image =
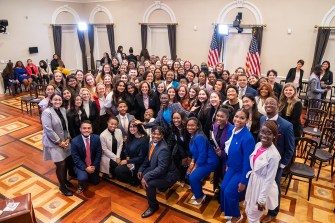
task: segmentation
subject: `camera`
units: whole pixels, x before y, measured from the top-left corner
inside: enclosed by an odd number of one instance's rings
[[[0,20],[0,33],[5,33],[6,31],[6,29],[8,25],[8,20]]]

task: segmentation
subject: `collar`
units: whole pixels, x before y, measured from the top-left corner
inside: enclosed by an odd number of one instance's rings
[[[123,115],[119,114],[119,116],[121,119],[126,118],[127,118],[127,114]]]
[[[91,135],[87,137],[86,137],[81,134],[83,141],[85,142],[87,138],[90,140],[90,137]]]
[[[277,121],[277,120],[279,116],[277,113],[275,116],[269,119],[268,116],[266,120],[272,120]]]
[[[247,86],[243,88],[241,87],[239,87],[239,90],[243,90],[241,89],[246,90],[247,88]]]

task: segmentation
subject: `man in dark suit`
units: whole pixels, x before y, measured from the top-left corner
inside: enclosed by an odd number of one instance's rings
[[[269,210],[267,215],[262,221],[262,223],[268,223],[272,221],[277,215],[279,211],[280,203],[280,196],[281,192],[280,187],[280,182],[283,171],[285,167],[289,165],[292,159],[293,154],[295,150],[295,139],[293,131],[293,125],[278,115],[278,103],[277,99],[273,97],[270,97],[265,100],[265,110],[267,114],[266,116],[262,116],[260,122],[260,126],[262,126],[266,120],[273,120],[277,121],[279,133],[277,137],[277,149],[281,156],[280,164],[278,168],[275,180],[278,187],[279,192],[278,207],[274,210]]]
[[[142,186],[146,191],[147,198],[149,206],[147,210],[142,214],[142,218],[146,218],[150,216],[159,209],[159,204],[156,198],[156,189],[163,190],[167,189],[173,185],[177,181],[179,177],[178,172],[173,162],[171,157],[171,153],[166,142],[163,140],[164,136],[164,129],[160,126],[156,126],[152,128],[152,141],[150,144],[150,149],[148,155],[143,163],[139,169],[138,173],[138,177],[141,181]]]
[[[247,85],[248,83],[247,75],[245,74],[240,74],[238,77],[238,85],[239,93],[238,95],[239,99],[243,99],[241,98],[247,93],[252,94],[255,98],[257,95],[257,91]]]
[[[81,193],[85,190],[85,185],[88,181],[95,185],[99,183],[100,179],[99,178],[99,172],[100,164],[102,153],[102,149],[99,135],[92,134],[92,124],[89,120],[85,120],[81,123],[80,130],[81,134],[75,137],[71,142],[71,152],[73,160],[75,165],[74,169],[77,175],[78,183],[78,188],[77,193]]]
[[[127,136],[128,130],[128,126],[132,119],[133,121],[134,117],[134,116],[127,113],[128,109],[128,106],[126,102],[124,101],[119,101],[117,109],[119,113],[116,117],[119,121],[118,128],[122,131],[122,135],[125,136]]]

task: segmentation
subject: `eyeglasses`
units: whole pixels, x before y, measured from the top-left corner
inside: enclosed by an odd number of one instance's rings
[[[261,134],[265,136],[270,136],[274,134],[270,131],[261,130],[260,133]]]

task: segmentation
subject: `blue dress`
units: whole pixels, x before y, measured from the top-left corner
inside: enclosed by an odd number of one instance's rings
[[[227,163],[228,169],[225,175],[221,185],[220,197],[221,209],[225,214],[225,216],[240,217],[239,201],[240,197],[243,193],[238,193],[238,187],[239,183],[246,185],[248,184],[248,178],[246,178],[247,173],[251,170],[250,164],[249,157],[253,151],[255,146],[255,142],[253,137],[246,126],[241,130],[241,131],[233,135],[231,142],[228,149],[228,156]],[[228,132],[227,139],[229,140],[233,133],[235,126],[231,126]]]

